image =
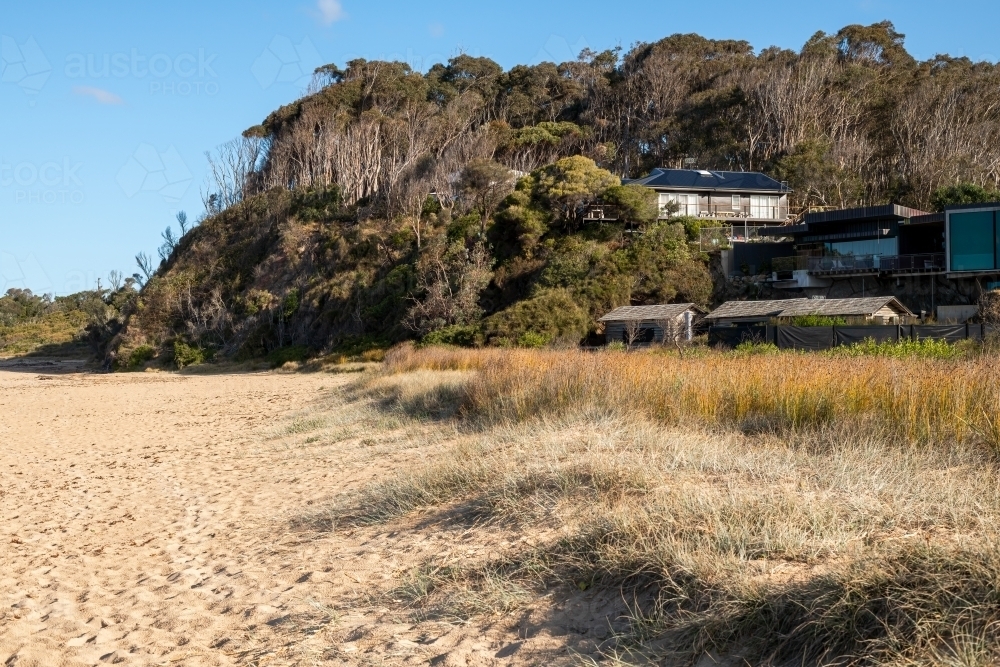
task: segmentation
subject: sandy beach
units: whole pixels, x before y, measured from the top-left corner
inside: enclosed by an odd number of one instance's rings
[[[365,416],[338,408],[348,375],[275,373],[200,375],[157,373],[99,375],[68,372],[73,367],[10,365],[0,372],[0,641],[0,666],[127,664],[144,665],[313,664],[510,664],[528,657],[564,655],[569,629],[552,625],[548,609],[536,622],[528,610],[503,623],[412,618],[386,595],[413,566],[434,555],[466,560],[487,557],[504,536],[470,527],[436,526],[420,522],[315,534],[291,528],[294,519],[340,494],[425,456],[437,446],[412,426],[373,436]],[[570,616],[586,621],[585,609]]]

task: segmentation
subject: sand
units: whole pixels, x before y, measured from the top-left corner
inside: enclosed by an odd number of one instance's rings
[[[309,533],[294,527],[295,519],[372,480],[410,466],[443,445],[410,428],[379,434],[342,407],[350,376],[321,373],[267,373],[188,375],[167,373],[87,374],[70,365],[0,364],[0,666],[42,665],[419,664],[453,665],[554,663],[574,652],[590,653],[607,632],[600,599],[543,600],[510,618],[416,619],[391,593],[413,568],[431,558],[462,560],[491,557],[512,536],[470,527],[433,525],[416,518],[391,526]]]

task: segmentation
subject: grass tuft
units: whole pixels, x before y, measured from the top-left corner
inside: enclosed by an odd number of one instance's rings
[[[565,597],[598,594],[620,601],[602,620],[614,631],[604,645],[608,664],[694,663],[707,654],[759,664],[929,664],[984,665],[1000,662],[1000,548],[1000,489],[997,485],[997,358],[986,353],[950,359],[862,355],[807,355],[768,351],[765,364],[757,354],[710,352],[694,358],[655,353],[466,350],[398,348],[388,353],[383,372],[358,381],[350,400],[369,401],[396,420],[416,420],[453,443],[417,466],[376,480],[324,510],[328,526],[390,523],[421,510],[421,525],[448,524],[514,537],[485,561],[429,563],[406,574],[391,595],[418,615],[463,618],[511,614],[556,588]]]

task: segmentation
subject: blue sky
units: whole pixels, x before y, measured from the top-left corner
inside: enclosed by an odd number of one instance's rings
[[[0,66],[0,292],[13,287],[65,294],[92,287],[113,268],[131,275],[138,250],[155,255],[160,233],[182,209],[193,219],[202,212],[199,192],[205,181],[205,153],[262,120],[271,110],[300,96],[314,67],[329,62],[341,64],[354,57],[403,59],[420,70],[462,52],[492,58],[504,66],[570,58],[585,46],[596,50],[654,40],[678,32],[696,32],[708,37],[747,39],[758,49],[771,45],[797,49],[818,29],[833,33],[846,24],[891,20],[907,37],[907,48],[919,59],[943,53],[996,62],[1000,56],[995,30],[1000,14],[1000,5],[980,0],[942,2],[870,0],[833,2],[716,0],[709,2],[610,3],[585,0],[546,2],[519,0],[486,4],[451,1],[395,2],[332,0],[214,2],[177,0],[168,3],[106,2],[80,3],[0,0]]]

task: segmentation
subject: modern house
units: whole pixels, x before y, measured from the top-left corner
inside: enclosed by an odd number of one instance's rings
[[[912,318],[916,316],[896,298],[878,297],[835,299],[823,299],[805,298],[761,301],[728,301],[703,318],[714,326],[750,324],[787,323],[798,317],[813,315],[843,319],[853,323],[868,323],[884,325],[902,324],[905,318]]]
[[[691,169],[669,169],[657,168],[644,178],[623,181],[627,184],[636,184],[655,190],[659,196],[661,216],[665,218],[674,215],[701,217],[723,220],[733,224],[758,226],[786,222],[790,217],[788,202],[789,187],[759,172],[740,172]],[[676,213],[670,212],[676,206]]]
[[[690,340],[693,334],[693,326],[706,312],[692,303],[643,306],[622,306],[599,319],[605,326],[605,338],[606,342],[621,341],[630,345],[657,342],[661,343],[667,340]]]
[[[945,214],[933,214],[897,205],[886,205],[806,214],[799,224],[768,228],[759,231],[760,238],[781,242],[788,259],[784,261],[774,258],[770,261],[778,274],[774,287],[790,289],[830,286],[832,279],[849,277],[876,276],[900,277],[945,271]]]

